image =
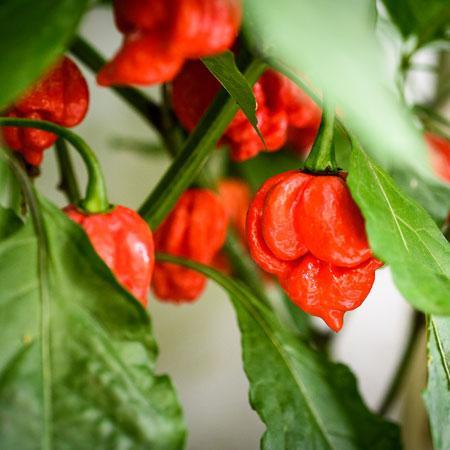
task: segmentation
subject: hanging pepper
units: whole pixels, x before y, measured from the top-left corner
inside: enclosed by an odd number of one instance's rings
[[[86,81],[75,63],[65,56],[60,62],[19,101],[10,108],[7,114],[8,117],[15,117],[50,121],[65,127],[73,127],[81,122],[87,113],[89,98],[89,93]],[[37,166],[41,164],[43,157],[43,151],[50,147],[55,143],[57,136],[51,132],[30,128],[5,127],[2,132],[7,145],[11,148],[21,153],[27,162],[32,165]]]
[[[84,229],[96,251],[115,275],[120,283],[134,295],[145,308],[147,304],[147,299],[152,277],[154,265],[154,248],[152,232],[146,222],[134,211],[123,206],[115,206],[108,212],[91,214],[85,212],[71,204],[63,210],[67,216],[80,225]]]
[[[213,55],[223,52],[231,47],[237,35],[241,20],[242,7],[240,0],[114,0],[115,21],[118,28],[124,35],[124,41],[122,47],[112,60],[103,67],[97,76],[98,84],[105,86],[120,84],[140,84],[147,85],[160,83],[172,80],[187,59]]]
[[[256,114],[259,128],[265,140],[267,151],[276,151],[285,145],[289,135],[294,144],[301,139],[294,133],[301,135],[303,129],[308,135],[308,140],[301,145],[306,148],[311,146],[320,123],[321,114],[320,110],[311,99],[287,78],[271,70],[267,70],[253,87],[253,91],[257,105]],[[189,61],[184,66],[182,70],[174,80],[172,88],[172,102],[175,113],[183,126],[189,131],[193,130],[219,90],[221,86],[200,61]],[[239,111],[230,124],[224,134],[220,144],[231,146],[231,155],[234,160],[241,161],[254,157],[261,151],[265,150],[260,138],[242,111]],[[311,128],[316,133],[311,133]]]
[[[367,296],[374,281],[374,272],[382,264],[373,257],[366,237],[364,220],[347,187],[344,174],[328,175],[314,175],[297,171],[289,171],[268,179],[259,190],[251,204],[247,218],[247,234],[249,249],[254,260],[265,270],[277,276],[282,286],[293,302],[308,313],[319,316],[336,332],[342,328],[344,313],[359,306]]]
[[[429,147],[432,166],[437,175],[443,180],[450,183],[450,142],[446,139],[438,135],[427,132],[425,136],[426,141]]]
[[[211,192],[205,189],[190,189],[184,192],[171,212],[155,233],[155,245],[156,251],[183,257],[205,264],[210,264],[215,256],[222,246],[226,237],[227,221],[227,215],[219,198]],[[192,270],[168,263],[156,263],[152,286],[155,294],[159,299],[177,302],[194,301],[202,292],[206,283],[206,277]]]

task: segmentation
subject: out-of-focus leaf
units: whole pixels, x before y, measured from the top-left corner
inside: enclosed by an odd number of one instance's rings
[[[256,101],[251,87],[247,80],[237,67],[233,53],[231,51],[227,51],[215,56],[202,58],[202,62],[227,91],[240,107],[243,112],[263,142],[264,144],[264,139],[259,129],[256,114]]]
[[[445,318],[431,317],[429,322],[428,339],[428,382],[427,389],[424,395],[429,415],[434,447],[435,450],[450,450],[450,338],[450,318]]]
[[[445,37],[450,31],[450,3],[446,0],[382,0],[393,21],[399,29],[405,39],[415,35],[418,41],[418,46],[422,46],[434,40]]]
[[[266,307],[243,285],[206,266],[167,255],[159,255],[159,260],[177,263],[201,272],[221,285],[229,294],[237,313],[242,340],[244,368],[250,383],[250,402],[268,428],[262,438],[262,449],[307,450],[358,450],[362,449],[383,450],[396,450],[401,448],[399,432],[397,427],[371,413],[364,404],[358,392],[355,378],[346,366],[331,363],[324,355],[311,349],[294,334],[283,328],[272,312]]]
[[[281,71],[302,73],[316,86],[322,89],[326,97],[334,101],[342,113],[342,118],[346,126],[359,137],[365,148],[383,164],[395,160],[406,166],[413,165],[419,173],[431,176],[426,157],[426,149],[421,135],[414,125],[412,116],[396,94],[395,84],[386,71],[387,61],[376,38],[373,23],[374,2],[369,0],[318,0],[314,1],[304,0],[245,0],[244,32],[247,39],[258,52]]]
[[[132,152],[143,155],[150,156],[167,156],[167,150],[161,142],[149,142],[143,139],[138,139],[133,137],[114,136],[109,140],[109,144],[112,149],[127,152]]]
[[[88,4],[88,0],[38,0],[1,0],[0,9],[0,110],[4,108],[41,76],[46,69],[61,55],[73,34]]]
[[[0,356],[0,449],[7,450],[71,449],[76,450],[92,448],[103,450],[122,448],[166,450],[183,448],[185,430],[180,407],[170,380],[165,376],[156,376],[154,372],[157,349],[147,314],[135,299],[118,284],[114,276],[94,251],[83,231],[61,212],[44,200],[40,200],[39,205],[33,205],[36,228],[30,221],[11,236],[0,241],[0,338],[2,345]],[[1,209],[0,219],[10,214]]]
[[[373,161],[355,142],[352,152],[349,175],[347,181],[353,196],[361,209],[366,221],[366,228],[371,246],[376,256],[390,265],[395,283],[406,299],[419,309],[425,312],[442,315],[450,315],[450,246],[437,226],[422,207],[403,193],[395,184],[390,176]]]

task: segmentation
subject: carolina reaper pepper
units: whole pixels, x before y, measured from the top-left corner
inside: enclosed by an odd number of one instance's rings
[[[257,104],[256,114],[259,128],[264,138],[268,151],[277,151],[286,143],[289,135],[294,143],[298,142],[298,147],[309,149],[313,142],[320,124],[321,116],[320,110],[310,98],[287,78],[271,70],[267,70],[253,87],[253,91]],[[210,73],[200,61],[188,61],[173,82],[172,91],[172,102],[175,113],[183,126],[190,132],[195,127],[212,101],[220,88],[220,84]],[[221,143],[231,146],[231,155],[234,160],[239,161],[246,160],[255,156],[264,149],[263,143],[242,111],[239,111],[230,124],[224,134]],[[304,142],[300,142],[302,130],[306,132]]]
[[[58,64],[19,101],[6,113],[10,117],[15,117],[50,121],[66,127],[72,127],[80,123],[86,115],[89,102],[89,93],[86,81],[75,63],[65,56]],[[4,139],[9,147],[21,153],[29,164],[36,166],[41,164],[43,157],[43,151],[52,146],[57,138],[55,134],[42,130],[32,128],[4,127],[3,132]]]
[[[190,189],[184,192],[171,212],[155,233],[155,247],[157,251],[187,258],[205,264],[210,264],[216,254],[222,246],[226,237],[227,221],[227,215],[219,198],[213,193],[205,189]],[[192,270],[168,263],[161,263],[157,262],[155,268],[152,287],[156,296],[161,299],[177,302],[190,301],[197,299],[204,289],[207,279],[202,275]]]
[[[439,177],[445,181],[450,182],[450,142],[443,137],[427,132],[425,136],[426,141],[429,147],[432,166]]]
[[[63,209],[67,216],[80,225],[84,229],[96,251],[115,275],[120,283],[134,295],[144,307],[148,304],[147,298],[154,267],[154,246],[152,233],[146,222],[134,211],[123,206],[115,206],[109,212],[90,214],[82,211],[72,204]]]
[[[118,29],[125,35],[122,47],[112,60],[101,69],[97,79],[99,84],[105,86],[116,84],[142,84],[147,85],[171,81],[187,59],[213,55],[225,51],[231,47],[237,35],[241,20],[241,0],[114,0],[115,21]]]
[[[344,174],[328,175],[314,175],[298,171],[289,171],[268,179],[259,190],[251,204],[247,218],[247,238],[252,257],[263,269],[277,276],[282,286],[292,301],[306,312],[321,317],[333,331],[339,331],[343,324],[344,313],[359,306],[367,296],[374,281],[374,271],[382,265],[373,256],[367,241],[364,220],[347,187]]]

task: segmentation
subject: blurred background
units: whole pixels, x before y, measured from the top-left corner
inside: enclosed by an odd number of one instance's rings
[[[210,282],[204,296],[193,305],[176,306],[151,300],[149,308],[160,353],[158,364],[159,372],[167,372],[172,378],[183,405],[189,431],[187,448],[191,450],[212,450],[257,449],[264,427],[248,402],[248,385],[242,368],[239,335],[233,310],[224,292]],[[133,142],[144,141],[157,146],[158,142],[147,125],[108,89],[97,87],[90,71],[83,70],[90,84],[92,101],[87,119],[77,130],[97,152],[107,178],[110,201],[134,208],[139,206],[170,162],[162,153],[150,155]],[[378,271],[375,285],[369,297],[357,311],[347,314],[344,328],[335,339],[332,348],[334,358],[349,365],[357,376],[362,394],[370,407],[377,408],[394,372],[408,333],[412,311],[393,285],[389,268]],[[420,415],[421,407],[420,392],[425,382],[424,368],[423,373],[415,371],[406,394],[406,403],[393,409],[392,418],[406,420],[407,449],[427,450],[425,415]],[[98,9],[87,15],[80,33],[89,39],[107,56],[111,56],[120,43],[120,37],[112,24],[112,13],[106,9]],[[54,152],[47,151],[43,168],[46,176],[37,180],[38,187],[51,199],[61,206],[66,202],[55,187],[59,181]],[[416,95],[426,98],[433,94],[433,77],[426,73],[413,74],[410,83]],[[425,347],[422,343],[414,361],[424,360],[421,367],[425,367]],[[423,61],[428,62],[434,57],[424,54]],[[83,174],[83,165],[77,160],[79,173]],[[408,414],[414,410],[414,424]]]

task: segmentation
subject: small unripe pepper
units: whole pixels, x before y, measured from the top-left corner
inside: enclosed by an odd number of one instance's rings
[[[105,86],[117,84],[140,84],[147,85],[160,83],[172,80],[187,59],[213,55],[229,49],[236,38],[240,24],[242,11],[241,0],[114,0],[114,11],[117,28],[125,35],[122,47],[112,60],[101,69],[97,79],[99,84]]]
[[[295,130],[301,135],[301,130],[319,129],[321,114],[320,110],[311,99],[289,80],[285,77],[272,70],[267,70],[255,84],[253,90],[257,105],[256,114],[259,128],[264,138],[268,151],[275,151],[284,146],[290,134]],[[172,102],[175,113],[183,126],[189,131],[193,130],[219,90],[220,84],[205,67],[200,61],[188,61],[173,82],[172,91]],[[231,155],[234,160],[241,161],[254,157],[261,151],[265,150],[262,141],[242,111],[238,112],[224,133],[221,143],[231,146]],[[308,142],[302,146],[311,146],[315,136],[308,131],[309,135]]]
[[[90,214],[79,210],[75,205],[69,205],[64,210],[67,216],[77,223],[84,229],[96,251],[115,275],[120,283],[134,295],[145,308],[147,306],[148,298],[148,292],[150,287],[154,266],[154,246],[152,233],[148,225],[135,211],[123,206],[114,206],[109,212]]]
[[[86,81],[75,63],[65,56],[61,61],[20,100],[9,109],[7,116],[14,117],[50,121],[65,127],[73,127],[81,122],[87,113],[89,101],[89,93]],[[3,127],[3,135],[7,145],[11,148],[21,153],[27,162],[32,165],[37,166],[41,164],[43,157],[43,151],[52,146],[57,139],[56,135],[47,131],[31,128]]]
[[[450,142],[443,137],[427,132],[425,136],[426,141],[429,147],[432,166],[436,173],[441,179],[450,183]]]
[[[382,264],[373,257],[366,236],[363,218],[347,187],[344,174],[328,175],[315,175],[298,171],[289,171],[268,179],[259,190],[250,206],[247,218],[247,235],[250,252],[254,260],[265,270],[277,276],[283,288],[294,303],[308,313],[319,316],[336,332],[342,327],[344,313],[359,306],[367,296],[374,281],[374,272]]]
[[[171,212],[160,226],[155,233],[155,247],[157,252],[163,252],[209,265],[224,243],[227,227],[227,215],[219,198],[213,193],[205,189],[192,188],[184,192]],[[157,298],[174,302],[193,301],[202,293],[206,283],[206,277],[192,270],[169,263],[162,263],[156,262],[152,288]]]

